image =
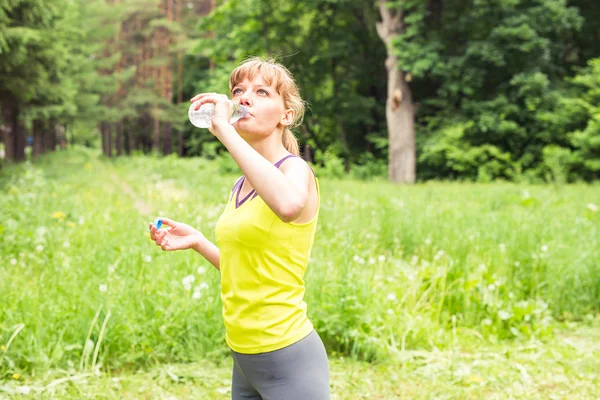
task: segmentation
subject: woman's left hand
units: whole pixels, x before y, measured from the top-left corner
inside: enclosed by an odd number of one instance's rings
[[[232,110],[229,102],[229,98],[225,95],[216,93],[204,93],[194,96],[190,101],[193,103],[197,101],[196,107],[193,109],[197,110],[204,104],[211,103],[215,105],[215,112],[212,118],[212,122],[211,127],[208,128],[211,133],[217,137],[220,132],[220,127],[224,124],[229,125],[229,121],[231,120]]]

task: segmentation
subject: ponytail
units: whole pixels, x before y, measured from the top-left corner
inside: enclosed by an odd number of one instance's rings
[[[292,154],[299,156],[300,154],[299,148],[299,144],[297,139],[290,129],[286,127],[283,132],[282,140],[283,144],[287,151],[288,151]]]

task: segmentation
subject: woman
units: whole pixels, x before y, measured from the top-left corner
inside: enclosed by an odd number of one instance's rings
[[[234,363],[232,377],[232,399],[259,399],[312,400],[329,399],[329,372],[327,356],[321,340],[307,317],[307,306],[303,299],[305,290],[303,278],[313,243],[318,216],[319,204],[318,182],[308,164],[299,157],[298,144],[290,129],[300,122],[304,112],[304,105],[292,76],[286,68],[272,60],[253,58],[241,64],[230,76],[230,88],[232,100],[245,106],[249,114],[232,125],[228,123],[232,112],[227,96],[214,93],[202,93],[191,99],[199,110],[201,104],[212,103],[216,106],[210,132],[222,142],[244,173],[234,185],[228,202],[216,226],[217,245],[212,244],[200,232],[188,225],[163,218],[163,223],[170,228],[158,230],[150,223],[151,237],[163,250],[195,249],[221,272],[221,294],[227,342],[231,350]]]

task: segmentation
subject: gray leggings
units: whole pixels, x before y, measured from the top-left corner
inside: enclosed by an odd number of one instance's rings
[[[309,335],[297,342],[284,348],[271,352],[256,354],[243,354],[232,351],[232,355],[234,362],[232,376],[232,400],[248,399],[257,400],[330,400],[329,381],[329,371],[327,355],[323,343],[314,329]]]

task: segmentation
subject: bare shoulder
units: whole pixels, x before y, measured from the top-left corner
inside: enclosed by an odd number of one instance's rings
[[[295,157],[291,157],[281,164],[280,169],[283,172],[287,174],[289,172],[310,172],[310,167],[308,163],[304,159],[299,156]]]
[[[312,196],[312,193],[315,192],[316,184],[316,177],[309,164],[305,160],[300,157],[291,157],[281,165],[280,170],[299,187],[306,189],[308,193]]]

